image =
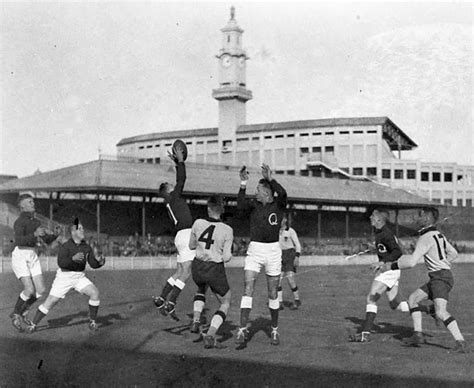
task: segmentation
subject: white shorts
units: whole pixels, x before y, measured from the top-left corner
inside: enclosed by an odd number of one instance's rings
[[[73,288],[77,291],[81,293],[84,288],[88,286],[93,284],[86,276],[84,272],[67,271],[63,271],[60,269],[58,269],[49,294],[55,297],[60,298],[65,298],[66,294]]]
[[[401,271],[399,270],[391,270],[384,272],[376,276],[374,280],[378,281],[384,284],[390,289],[399,284],[399,280],[401,275]]]
[[[244,270],[251,270],[259,273],[262,267],[265,267],[265,274],[271,276],[280,276],[281,272],[281,264],[282,251],[279,242],[269,243],[264,243],[251,241],[248,247]]]
[[[16,246],[12,253],[12,269],[16,277],[19,279],[22,277],[32,277],[37,276],[42,274],[42,271],[38,255],[34,249],[23,249]]]
[[[189,247],[189,243],[191,235],[191,228],[187,229],[183,229],[177,232],[174,242],[178,252],[177,258],[177,262],[180,263],[191,261],[195,258],[195,250],[191,250]]]

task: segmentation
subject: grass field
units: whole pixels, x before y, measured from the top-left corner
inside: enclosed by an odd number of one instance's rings
[[[227,348],[206,350],[197,336],[189,332],[194,285],[191,281],[181,295],[178,306],[179,323],[161,316],[152,303],[151,295],[158,293],[172,270],[88,271],[89,277],[101,290],[100,331],[92,335],[87,328],[87,298],[72,292],[42,321],[38,331],[31,335],[17,333],[12,327],[8,316],[20,291],[20,284],[11,273],[1,274],[0,319],[0,386],[147,386],[170,387],[289,387],[307,386],[318,387],[338,386],[363,387],[440,387],[459,386],[474,387],[474,354],[453,354],[448,351],[454,342],[445,328],[436,326],[431,318],[423,317],[429,343],[419,348],[402,347],[402,339],[411,334],[411,320],[408,314],[391,311],[384,296],[381,301],[372,342],[366,344],[348,343],[347,330],[357,330],[365,314],[365,298],[373,276],[366,266],[321,266],[300,268],[298,279],[303,304],[298,311],[283,310],[280,314],[281,345],[275,348],[269,344],[269,318],[264,277],[259,278],[252,313],[252,335],[247,347],[237,350],[234,344],[234,336],[239,320],[239,308],[244,271],[239,268],[228,269],[228,276],[233,293],[231,309],[227,320],[218,332],[221,343]],[[474,264],[458,264],[453,268],[456,282],[448,309],[456,317],[469,345],[474,341],[474,312],[472,301]],[[422,265],[403,273],[401,290],[406,295],[427,279]],[[209,319],[217,305],[215,298],[208,296]],[[55,273],[45,273],[49,288]],[[289,301],[289,289],[285,283],[285,299]]]

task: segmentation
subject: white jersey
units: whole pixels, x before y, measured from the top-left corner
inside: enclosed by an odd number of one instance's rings
[[[191,230],[191,234],[189,242],[189,246],[191,249],[196,248],[196,258],[203,261],[211,261],[219,263],[224,261],[228,261],[232,256],[233,230],[230,226],[219,220],[209,218],[205,219],[197,219],[194,223]]]
[[[455,249],[440,232],[433,227],[429,227],[422,231],[418,240],[412,256],[414,261],[418,262],[423,257],[427,270],[430,272],[451,268],[450,262],[456,258],[457,252]]]
[[[295,249],[297,253],[301,253],[301,245],[297,236],[296,231],[292,228],[291,227],[287,229],[280,230],[279,240],[280,246],[282,250],[291,249]]]

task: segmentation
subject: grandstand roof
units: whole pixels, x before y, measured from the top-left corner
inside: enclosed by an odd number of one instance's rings
[[[320,119],[292,121],[242,125],[237,128],[237,134],[261,132],[268,132],[280,130],[292,130],[331,127],[344,127],[365,126],[378,125],[383,126],[383,136],[392,150],[410,150],[418,145],[409,137],[395,124],[387,117],[362,117],[342,118]],[[201,129],[193,129],[172,131],[148,134],[125,138],[120,140],[117,146],[133,143],[167,139],[185,138],[195,136],[218,136],[218,128],[203,128]]]
[[[139,196],[156,194],[161,181],[175,182],[175,170],[173,164],[150,164],[105,160],[97,160],[86,163],[8,181],[0,186],[0,194],[15,193],[24,191],[127,195]],[[379,205],[396,208],[415,208],[434,204],[426,199],[399,189],[393,189],[387,186],[368,181],[278,175],[274,177],[287,189],[289,200],[294,203],[351,206]],[[229,198],[236,198],[240,182],[238,167],[215,166],[187,163],[187,178],[184,194],[189,197],[205,197],[214,193],[220,193]],[[253,195],[258,181],[261,177],[257,169],[251,171],[247,193]]]

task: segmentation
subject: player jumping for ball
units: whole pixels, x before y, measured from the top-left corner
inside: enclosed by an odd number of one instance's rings
[[[455,340],[455,345],[451,352],[460,353],[468,353],[463,335],[461,333],[456,320],[447,310],[448,296],[454,284],[454,280],[451,270],[451,263],[457,256],[457,250],[449,243],[444,235],[438,231],[435,225],[440,214],[436,208],[425,208],[419,212],[418,222],[421,227],[415,249],[412,255],[400,258],[393,262],[382,263],[378,268],[381,273],[414,267],[422,257],[429,274],[429,281],[411,294],[408,300],[414,328],[414,334],[405,341],[407,345],[416,347],[425,342],[422,327],[422,316],[419,303],[428,298],[433,301],[437,317],[442,321]]]
[[[208,217],[204,219],[197,219],[192,226],[191,236],[189,244],[190,249],[196,249],[196,256],[192,263],[192,277],[198,288],[194,298],[194,314],[191,332],[200,333],[200,317],[206,301],[206,292],[209,286],[221,304],[213,316],[208,331],[203,337],[205,348],[214,348],[218,346],[215,336],[217,331],[225,320],[230,306],[231,293],[223,263],[230,261],[232,257],[233,229],[220,219],[224,211],[224,206],[222,197],[216,195],[209,198],[207,205]]]
[[[191,213],[188,204],[182,195],[186,178],[186,172],[184,160],[184,149],[174,145],[173,152],[168,154],[170,158],[176,165],[176,186],[167,182],[162,183],[159,188],[159,195],[164,198],[169,216],[173,223],[176,231],[174,242],[178,252],[177,261],[177,270],[167,281],[163,287],[160,296],[154,297],[154,303],[163,315],[170,315],[174,320],[179,320],[176,314],[176,304],[178,296],[184,288],[187,280],[191,274],[191,265],[195,255],[195,251],[189,248],[189,243],[191,232],[191,227],[193,222]]]
[[[248,321],[252,305],[252,300],[255,283],[261,268],[265,268],[268,289],[269,307],[271,318],[271,345],[279,345],[278,321],[279,305],[277,290],[281,272],[281,257],[282,253],[279,241],[279,233],[287,202],[287,194],[285,190],[277,181],[273,179],[270,167],[262,163],[262,179],[260,179],[256,188],[256,200],[247,199],[245,193],[249,175],[244,165],[240,172],[241,183],[237,201],[237,207],[239,211],[246,213],[250,212],[250,242],[245,260],[244,275],[245,281],[244,294],[241,300],[240,327],[236,337],[237,345],[243,345],[248,341],[249,335]]]

